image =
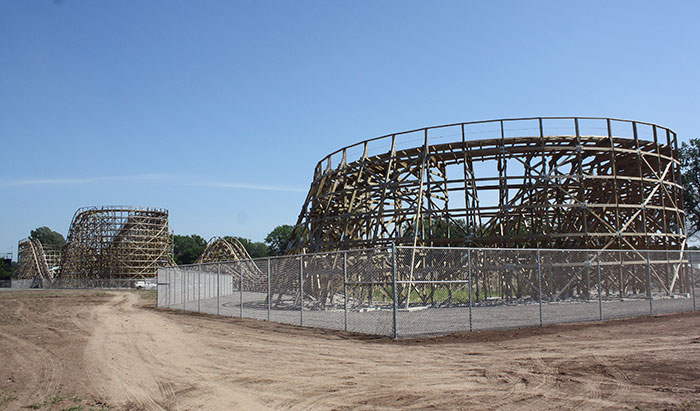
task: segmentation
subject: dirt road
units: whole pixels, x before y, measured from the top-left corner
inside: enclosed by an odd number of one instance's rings
[[[84,291],[0,292],[0,408],[80,409],[391,409],[399,407],[413,409],[497,408],[506,409],[614,409],[639,407],[643,409],[692,409],[700,407],[700,314],[673,315],[598,324],[568,325],[397,342],[249,320],[211,317],[156,309],[154,300],[144,293]]]

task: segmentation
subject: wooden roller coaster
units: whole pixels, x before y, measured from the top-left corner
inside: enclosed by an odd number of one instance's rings
[[[131,279],[131,280],[155,277],[159,266],[172,264],[170,236],[168,230],[168,211],[164,209],[147,208],[119,207],[91,207],[79,209],[73,217],[61,266],[61,278]]]
[[[676,250],[685,248],[684,216],[676,134],[671,130],[651,123],[605,118],[572,117],[564,118],[539,117],[462,123],[419,129],[371,139],[340,149],[321,160],[316,167],[312,184],[298,219],[290,252],[325,251],[385,246],[391,243],[403,245],[586,249]]]

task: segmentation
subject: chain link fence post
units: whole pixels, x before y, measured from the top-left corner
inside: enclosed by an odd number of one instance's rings
[[[599,320],[601,321],[603,320],[602,297],[601,275],[600,254],[600,250],[596,250],[597,268],[597,279],[598,289],[599,315]]]
[[[182,278],[181,285],[182,288],[181,293],[182,297],[181,297],[183,309],[183,311],[186,309],[185,304],[185,282],[185,277],[184,273],[182,273],[180,274]]]
[[[231,287],[230,292],[231,293],[229,293],[225,291],[226,295],[231,295],[233,299],[233,295],[235,290],[236,281],[235,274],[232,273],[231,276],[231,280],[230,284],[227,285]],[[232,308],[231,314],[232,318],[235,315]],[[232,270],[231,270],[232,272],[234,271]]]
[[[539,314],[539,324],[541,328],[543,325],[542,302],[542,296],[541,273],[541,266],[540,249],[537,249],[537,266],[538,288],[538,292]]]
[[[304,300],[304,282],[303,280],[304,274],[303,253],[300,257],[300,275],[299,277],[300,285],[299,289],[300,293],[300,325],[303,326],[303,322]]]
[[[167,307],[171,309],[171,296],[172,276],[172,269],[168,268],[170,269],[167,269],[167,280],[168,284],[167,293]]]
[[[651,270],[650,257],[650,253],[647,249],[646,255],[647,275],[648,296],[649,300],[649,309],[650,315],[653,315],[653,301],[651,283]]]
[[[239,267],[239,318],[243,318],[243,287],[244,283],[243,278],[243,273],[244,269],[243,267]]]
[[[469,249],[467,250],[468,264],[468,282],[469,292],[468,296],[469,302],[468,310],[469,318],[469,331],[471,332],[473,331],[472,310],[473,305],[472,292],[472,269],[471,254],[471,250]]]
[[[197,282],[197,293],[198,309],[198,313],[202,312],[201,311],[201,266],[198,271]]]
[[[393,313],[392,330],[393,338],[397,339],[398,337],[397,316],[398,312],[398,300],[397,293],[398,295],[397,282],[397,273],[396,250],[396,245],[392,242],[391,246],[392,262],[392,266],[393,302]]]
[[[347,253],[345,250],[343,253],[343,273],[344,295],[344,331],[348,331],[348,294],[347,281],[348,283],[347,276]]]
[[[694,253],[693,252],[689,252],[689,261],[690,265],[691,283],[692,290],[693,306],[693,311],[697,310],[696,301],[696,290],[695,277],[693,263],[693,257]]]
[[[268,301],[267,308],[267,321],[270,321],[271,307],[271,300],[272,296],[271,289],[271,260],[269,256],[267,259],[267,294],[268,298],[267,303]]]
[[[219,315],[220,311],[220,279],[221,263],[217,263],[217,275],[216,280],[217,278],[216,291],[216,299],[217,303],[216,314]]]

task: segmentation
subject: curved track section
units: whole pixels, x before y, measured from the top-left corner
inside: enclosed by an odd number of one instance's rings
[[[541,117],[484,121],[431,127],[374,138],[340,149],[321,160],[316,167],[313,181],[295,228],[296,241],[288,251],[321,251],[379,246],[392,243],[408,245],[617,249],[683,249],[685,244],[684,217],[676,134],[671,130],[651,123],[605,118],[576,117],[566,118]]]
[[[82,208],[75,212],[70,228],[61,268],[61,278],[134,279],[156,277],[158,266],[168,265],[172,261],[168,225],[168,211],[164,209],[112,206]]]
[[[202,254],[195,263],[206,263],[232,261],[247,260],[251,260],[252,259],[242,244],[236,239],[232,237],[214,237],[209,240],[205,249]]]
[[[18,242],[18,256],[17,279],[33,279],[32,286],[36,286],[40,287],[51,282],[54,276],[49,263],[50,258],[48,258],[40,241],[28,238]]]
[[[234,266],[226,265],[222,267],[225,273],[242,273],[244,279],[259,281],[259,279],[265,276],[258,266],[253,260],[242,244],[235,237],[212,237],[209,241],[205,249],[199,258],[196,263],[201,264],[223,262],[240,262]]]

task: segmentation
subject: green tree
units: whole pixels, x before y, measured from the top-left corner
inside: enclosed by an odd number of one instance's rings
[[[294,227],[290,225],[281,225],[274,228],[265,238],[265,242],[269,248],[270,255],[282,255],[288,247],[293,238],[292,237]]]
[[[66,241],[62,234],[59,233],[52,230],[49,227],[43,226],[30,231],[30,239],[38,240],[44,248],[51,249],[61,250],[65,245]]]
[[[687,236],[691,237],[700,231],[700,139],[692,139],[687,143],[683,143],[680,150],[681,173],[681,177],[684,193],[684,204],[686,216]]]
[[[418,221],[419,239],[423,233],[428,238],[436,239],[449,238],[455,241],[460,238],[464,239],[464,245],[468,245],[466,236],[468,232],[467,224],[465,219],[452,219],[448,221],[434,219],[430,220],[425,216]],[[402,228],[402,237],[407,238],[413,238],[415,233],[412,222],[406,222]]]
[[[207,241],[199,235],[193,234],[188,236],[180,235],[174,235],[173,239],[174,251],[173,249],[175,263],[179,265],[186,264],[192,264],[198,259],[206,247]]]
[[[11,262],[11,260],[8,264],[8,260],[3,259],[5,258],[0,258],[0,280],[9,280],[11,277],[15,267],[16,263]]]

